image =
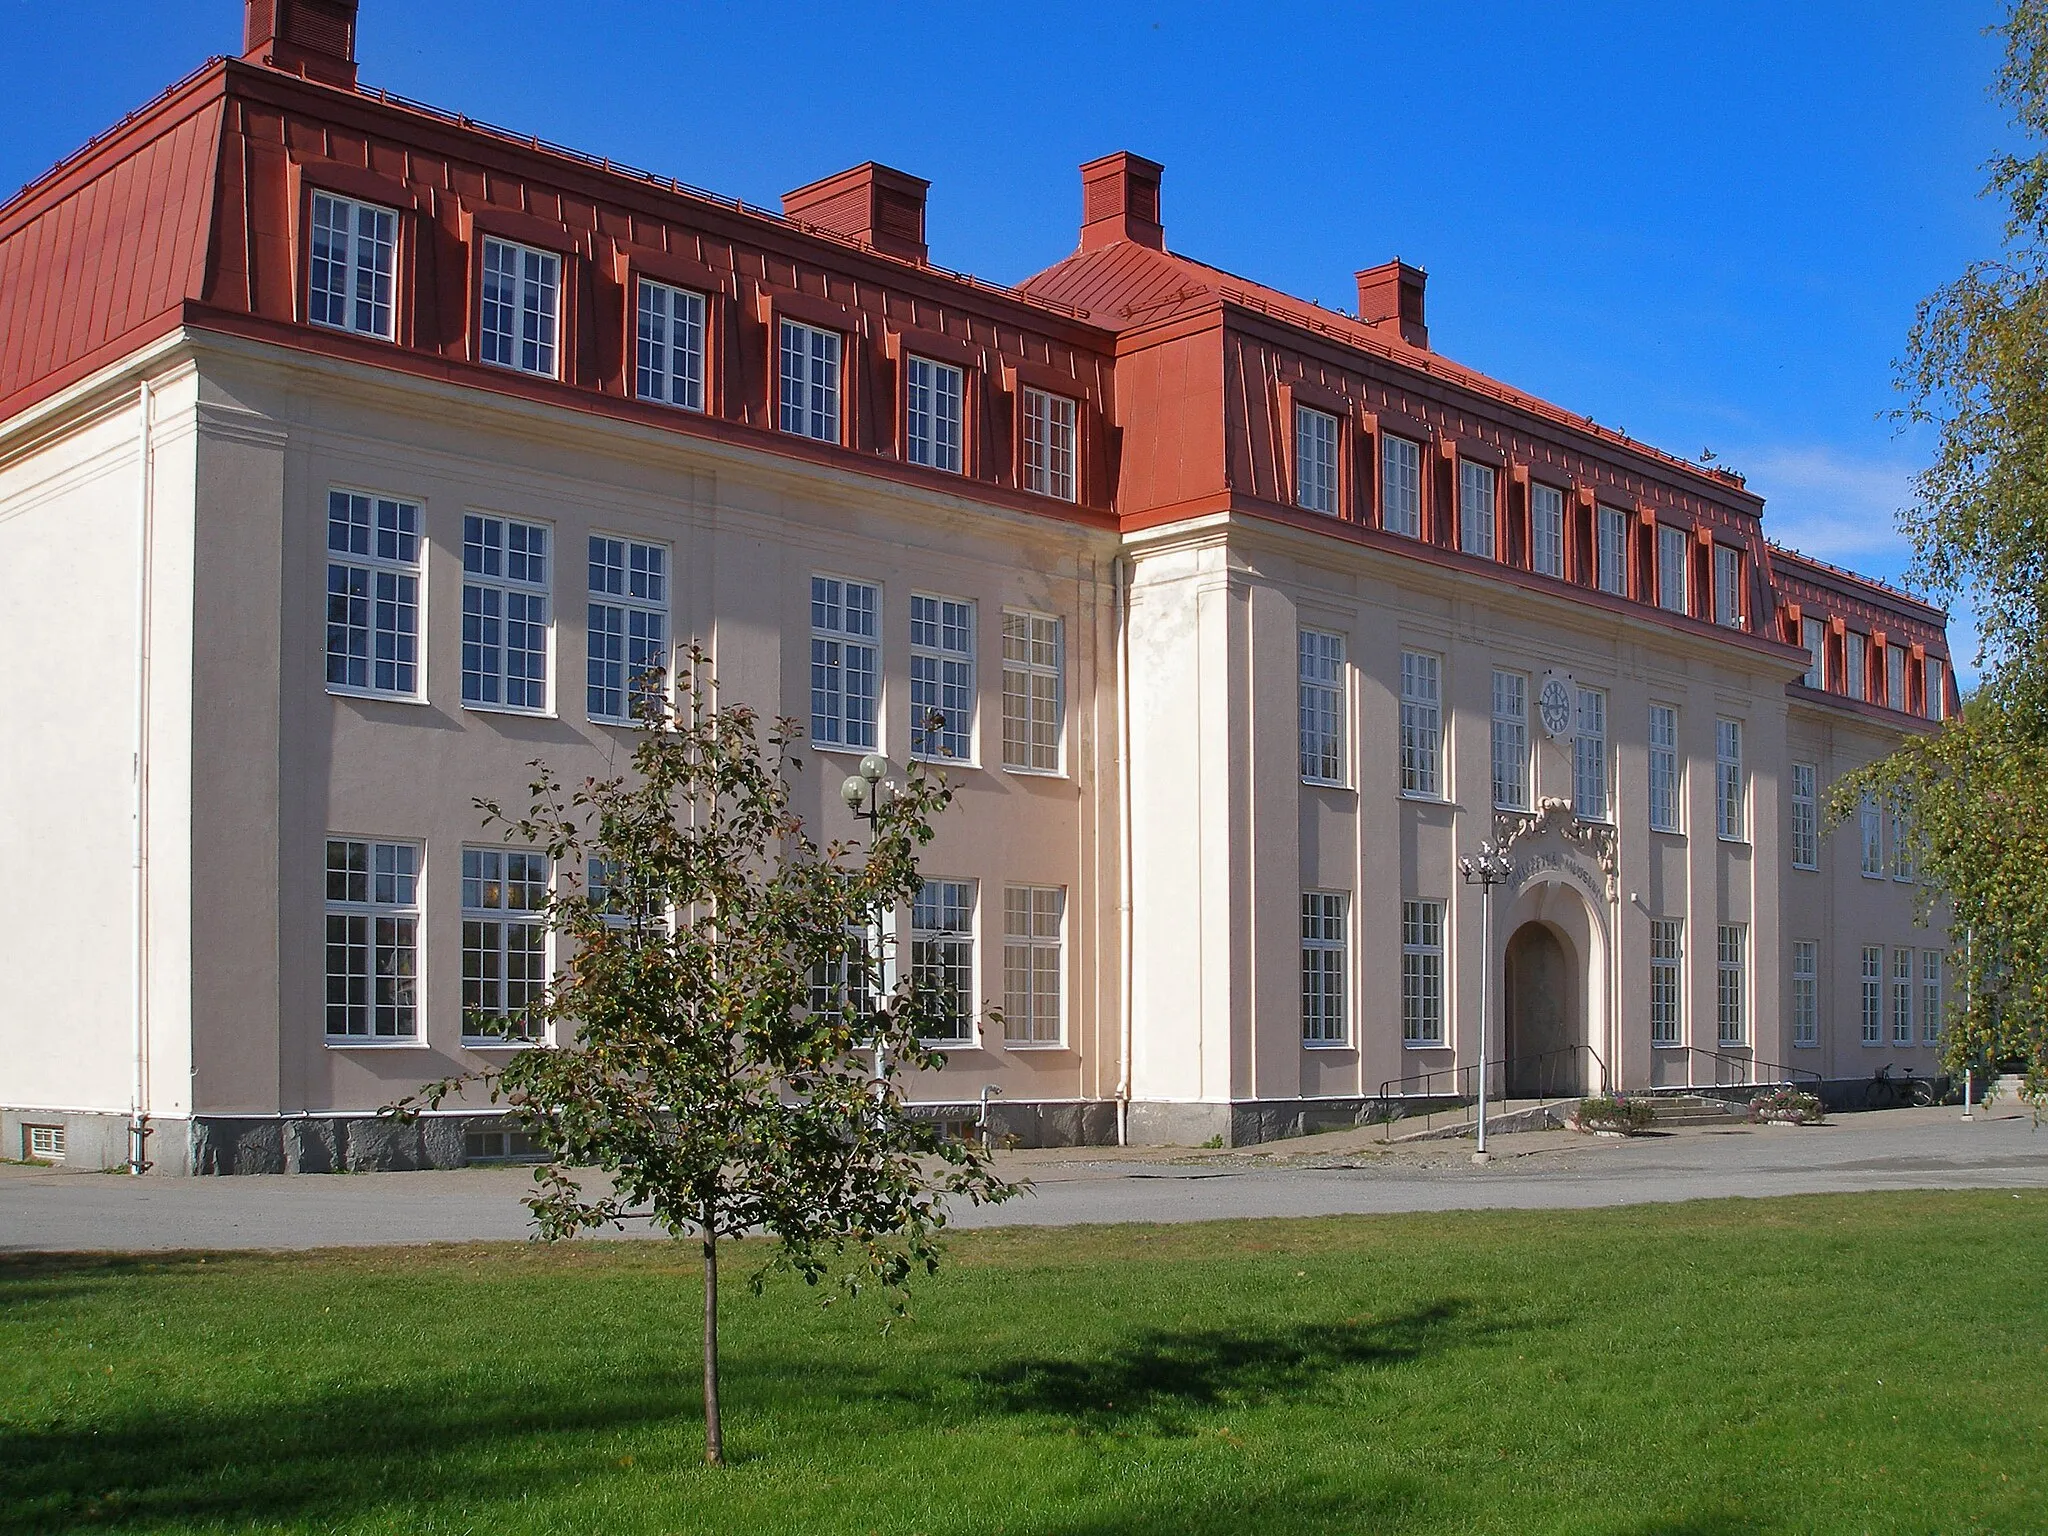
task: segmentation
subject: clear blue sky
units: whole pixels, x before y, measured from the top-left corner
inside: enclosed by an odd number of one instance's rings
[[[790,0],[776,6],[364,0],[358,42],[364,82],[773,207],[782,191],[871,158],[931,179],[928,234],[936,262],[1015,282],[1068,252],[1078,223],[1078,162],[1123,147],[1165,162],[1163,214],[1171,247],[1299,294],[1348,307],[1353,270],[1397,255],[1428,268],[1431,338],[1441,352],[1686,457],[1710,446],[1767,498],[1766,527],[1778,540],[1888,579],[1906,562],[1892,519],[1928,446],[1890,427],[1891,371],[1918,299],[1996,247],[1998,212],[1977,197],[1984,162],[2010,132],[1988,93],[2002,0],[1925,3],[1270,5],[825,6]],[[238,50],[242,12],[234,0],[109,4],[0,0],[0,185],[16,187],[212,53]]]

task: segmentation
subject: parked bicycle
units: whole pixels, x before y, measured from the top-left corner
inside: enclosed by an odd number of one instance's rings
[[[1937,1102],[1934,1087],[1928,1080],[1911,1074],[1897,1078],[1892,1076],[1892,1064],[1886,1063],[1874,1073],[1866,1093],[1866,1107],[1874,1109],[1929,1106]]]

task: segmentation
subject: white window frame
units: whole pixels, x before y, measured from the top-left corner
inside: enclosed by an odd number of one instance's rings
[[[778,385],[778,426],[782,432],[820,442],[842,445],[845,432],[842,383],[843,336],[837,331],[815,327],[784,317],[778,317],[777,373]]]
[[[61,1163],[66,1161],[67,1151],[66,1125],[60,1124],[36,1124],[24,1123],[22,1127],[23,1142],[22,1151],[25,1160]]]
[[[912,904],[911,965],[921,984],[928,985],[934,969],[944,973],[943,984],[953,988],[955,1008],[955,1032],[927,1038],[926,1044],[973,1047],[977,1040],[978,1016],[976,976],[978,881],[927,877]],[[941,926],[945,921],[965,913],[964,926]]]
[[[1891,878],[1897,882],[1910,883],[1916,879],[1910,819],[1904,810],[1894,807],[1889,817],[1892,852],[1889,867]]]
[[[1402,1032],[1404,1048],[1441,1049],[1446,1043],[1445,1030],[1444,901],[1430,899],[1407,899],[1402,902],[1401,922],[1402,986]]]
[[[1943,953],[1935,947],[1921,950],[1921,985],[1922,1043],[1930,1046],[1937,1045],[1940,1040],[1943,1010]]]
[[[810,741],[814,748],[865,753],[879,750],[882,688],[879,639],[882,616],[882,591],[880,585],[835,575],[814,573],[811,578]]]
[[[1791,810],[1790,855],[1793,869],[1813,871],[1818,869],[1819,830],[1817,785],[1818,770],[1815,764],[1795,762],[1791,765]]]
[[[912,354],[905,356],[904,391],[905,458],[910,463],[950,473],[962,473],[963,465],[965,394],[965,372],[961,367]]]
[[[1882,809],[1875,795],[1867,792],[1859,800],[1859,826],[1861,845],[1860,872],[1865,878],[1882,879],[1885,875],[1885,864],[1883,852],[1883,822]]]
[[[1657,525],[1657,567],[1659,604],[1664,610],[1684,615],[1690,612],[1689,587],[1689,554],[1690,540],[1685,530],[1662,522]]]
[[[1818,1047],[1818,946],[1815,940],[1794,940],[1791,945],[1792,1017],[1791,1043],[1796,1048],[1805,1049]]]
[[[1491,465],[1460,458],[1458,462],[1459,550],[1490,560],[1495,558],[1497,515],[1497,470]]]
[[[492,512],[467,512],[464,518],[463,570],[462,701],[466,709],[539,715],[550,714],[554,622],[551,592],[555,556],[552,526]]]
[[[1844,679],[1845,691],[1850,697],[1862,702],[1868,702],[1868,670],[1869,638],[1867,633],[1851,629],[1845,631],[1844,641],[1845,663]]]
[[[592,721],[620,725],[634,724],[634,702],[642,693],[636,681],[657,667],[664,675],[664,688],[670,685],[669,623],[670,553],[668,546],[617,535],[594,533],[588,539],[588,587],[586,639],[586,714]]]
[[[1626,596],[1628,592],[1628,512],[1599,504],[1596,508],[1596,585],[1600,591],[1613,595]]]
[[[1300,778],[1306,783],[1343,788],[1348,782],[1346,711],[1348,669],[1344,636],[1302,627],[1298,632],[1298,721]]]
[[[1914,1013],[1915,994],[1918,984],[1914,949],[1904,946],[1895,946],[1891,952],[1889,1012],[1891,1020],[1891,1045],[1909,1048],[1915,1044]]]
[[[1534,572],[1559,579],[1564,578],[1565,520],[1565,493],[1557,488],[1532,481],[1530,489],[1531,535],[1531,564]]]
[[[1058,775],[1064,771],[1064,668],[1063,621],[1056,616],[1006,607],[1003,611],[1003,763],[1007,772]]]
[[[1739,1047],[1747,1044],[1749,1035],[1747,971],[1748,967],[1748,924],[1723,922],[1717,928],[1716,1003],[1717,1045],[1721,1047]]]
[[[1294,406],[1295,424],[1295,503],[1304,509],[1333,516],[1339,513],[1338,453],[1339,419],[1331,413],[1301,404]]]
[[[1078,402],[1072,398],[1025,386],[1021,401],[1024,485],[1028,491],[1071,503],[1078,500]]]
[[[915,591],[910,598],[909,755],[916,759],[974,766],[977,710],[976,655],[977,604],[972,601]],[[944,723],[936,733],[928,731],[925,724],[933,710],[943,715]]]
[[[1384,530],[1411,538],[1419,538],[1421,534],[1421,473],[1422,451],[1420,443],[1392,434],[1383,434],[1381,441],[1381,519]]]
[[[1652,918],[1650,925],[1650,1042],[1653,1047],[1669,1048],[1684,1045],[1683,931],[1681,918]]]
[[[1885,706],[1894,711],[1903,713],[1907,708],[1906,689],[1906,652],[1902,647],[1888,643],[1884,650],[1885,670]]]
[[[1301,1039],[1307,1048],[1332,1048],[1348,1045],[1349,937],[1349,894],[1330,891],[1304,891],[1301,898]]]
[[[308,255],[307,319],[313,324],[386,341],[396,340],[396,255],[398,216],[395,210],[317,189],[312,192]]]
[[[1006,886],[1004,890],[1004,1044],[1009,1049],[1051,1049],[1064,1045],[1066,889],[1058,886]]]
[[[706,304],[702,294],[642,277],[638,281],[636,306],[636,391],[638,398],[700,413],[705,408]]]
[[[1714,576],[1715,622],[1725,627],[1744,628],[1741,582],[1742,560],[1740,548],[1716,542],[1714,546],[1713,572]]]
[[[341,695],[421,701],[425,697],[420,643],[425,540],[423,508],[417,502],[339,487],[329,491],[327,547],[327,692]],[[350,682],[347,674],[359,664],[364,682]]]
[[[1742,721],[1726,718],[1716,718],[1716,773],[1717,835],[1721,841],[1747,842],[1747,814],[1748,784],[1743,760]]]
[[[1801,617],[1801,641],[1809,656],[1809,664],[1804,680],[1806,686],[1818,690],[1826,687],[1826,626],[1822,620],[1811,617]]]
[[[1883,1010],[1884,946],[1867,945],[1862,947],[1860,977],[1861,986],[1860,1043],[1867,1048],[1880,1047],[1884,1044]]]
[[[544,997],[551,972],[546,906],[551,885],[551,862],[545,850],[502,846],[466,846],[461,850],[462,998],[461,1044],[471,1049],[516,1048],[545,1040],[545,1026],[520,1025],[516,1015]],[[505,1021],[504,1033],[478,1033],[473,1016],[481,1012]]]
[[[481,257],[479,357],[485,363],[540,377],[559,378],[562,258],[560,254],[485,235]]]
[[[1683,833],[1683,782],[1678,740],[1678,709],[1674,706],[1653,703],[1648,710],[1648,766],[1649,822],[1652,831],[1670,833]]]
[[[1606,692],[1600,689],[1580,687],[1577,692],[1573,746],[1573,810],[1578,819],[1604,823],[1613,820],[1613,800],[1606,725]]]
[[[1491,723],[1490,742],[1492,794],[1494,808],[1520,812],[1531,810],[1530,778],[1529,679],[1525,674],[1495,668],[1491,680]]]
[[[330,832],[325,839],[324,960],[323,1040],[329,1047],[364,1048],[410,1047],[422,1043],[423,978],[420,930],[424,909],[424,846],[415,840],[357,837]],[[336,922],[362,925],[359,934],[344,926],[337,938]],[[337,945],[341,948],[342,968],[336,971]],[[363,1028],[352,1028],[359,1010]]]
[[[1941,657],[1927,656],[1923,664],[1923,713],[1927,719],[1939,721],[1946,719],[1946,694],[1945,681],[1946,665]]]
[[[1438,800],[1447,798],[1442,759],[1441,700],[1441,658],[1433,653],[1405,650],[1401,654],[1400,744],[1401,792],[1405,797]]]

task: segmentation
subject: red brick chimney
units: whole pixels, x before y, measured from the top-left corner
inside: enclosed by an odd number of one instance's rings
[[[1356,273],[1360,320],[1375,329],[1396,335],[1416,348],[1428,349],[1428,332],[1425,317],[1426,272],[1397,259]]]
[[[1080,249],[1085,252],[1125,240],[1157,250],[1163,250],[1163,228],[1160,209],[1160,187],[1164,166],[1127,152],[1118,152],[1082,165],[1083,208]]]
[[[784,194],[781,202],[784,215],[867,243],[876,250],[922,263],[929,260],[924,221],[929,182],[871,161]]]
[[[356,42],[357,0],[245,0],[244,58],[326,83],[352,89],[357,83]]]

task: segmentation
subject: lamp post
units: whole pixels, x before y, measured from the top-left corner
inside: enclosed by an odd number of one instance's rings
[[[887,778],[891,765],[885,755],[870,753],[861,759],[856,772],[843,780],[839,796],[855,817],[867,823],[871,830],[888,801],[893,797],[893,787]],[[885,997],[894,991],[883,930],[880,911],[872,916],[869,932],[881,987]],[[878,1037],[874,1046],[874,1069],[879,1094],[886,1095],[884,1049]]]
[[[1489,842],[1482,842],[1476,853],[1459,858],[1460,873],[1467,884],[1480,886],[1482,893],[1482,961],[1478,1031],[1478,1098],[1477,1141],[1473,1161],[1481,1165],[1491,1160],[1486,1145],[1488,1020],[1490,1009],[1490,980],[1492,960],[1492,889],[1510,878],[1513,866],[1504,851]]]

